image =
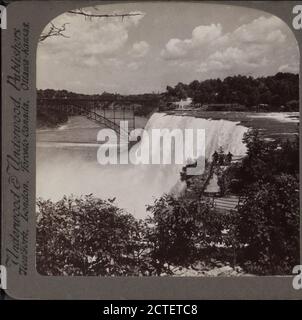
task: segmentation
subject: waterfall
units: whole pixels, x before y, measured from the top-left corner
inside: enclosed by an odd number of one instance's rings
[[[205,158],[210,159],[213,153],[221,147],[225,153],[231,152],[235,157],[244,155],[246,152],[246,147],[242,140],[244,133],[248,130],[245,126],[238,125],[238,123],[225,120],[210,120],[188,116],[181,116],[169,115],[161,113],[155,113],[149,120],[145,128],[147,135],[143,135],[140,143],[136,146],[138,154],[145,149],[145,144],[150,144],[149,139],[154,129],[168,129],[171,131],[176,128],[182,131],[186,129],[205,129]],[[185,186],[180,180],[180,173],[184,164],[177,164],[174,163],[170,164],[144,165],[144,164],[133,166],[131,175],[133,184],[137,186],[136,193],[138,198],[143,197],[150,203],[156,198],[161,196],[162,194],[171,192],[176,193],[180,192]],[[174,153],[174,144],[167,152]],[[148,194],[153,196],[151,197],[142,193],[147,189]],[[162,148],[156,152],[162,152]],[[138,190],[142,190],[140,193]]]
[[[246,147],[242,142],[243,135],[248,129],[245,127],[240,125],[236,122],[225,120],[217,120],[198,118],[190,116],[181,116],[169,115],[162,113],[154,113],[146,125],[145,130],[149,133],[154,129],[168,129],[172,130],[177,128],[182,130],[189,129],[205,129],[206,144],[205,149],[207,160],[216,150],[218,150],[221,146],[225,153],[231,152],[234,156],[243,156],[246,152]],[[145,141],[143,137],[139,147],[143,147]]]
[[[60,149],[55,151],[51,150],[47,155],[47,161],[37,160],[37,196],[54,200],[58,200],[64,195],[73,194],[77,196],[92,193],[99,198],[111,198],[116,197],[116,204],[141,219],[147,215],[145,206],[153,203],[155,199],[168,192],[179,192],[184,186],[180,181],[180,174],[183,164],[133,164],[101,165],[96,162],[96,153],[94,148],[86,148],[82,146],[81,153],[75,154],[76,147],[69,147],[68,151]],[[225,153],[230,152],[235,156],[243,156],[246,152],[246,148],[242,141],[243,135],[249,129],[234,122],[223,120],[215,120],[183,116],[168,115],[163,113],[154,113],[144,129],[150,135],[154,129],[182,129],[205,129],[205,157],[209,159],[214,152],[222,147]],[[148,136],[144,134],[140,142],[134,146],[135,156],[146,149]],[[90,151],[90,161],[86,160]],[[168,152],[174,152],[173,146]]]

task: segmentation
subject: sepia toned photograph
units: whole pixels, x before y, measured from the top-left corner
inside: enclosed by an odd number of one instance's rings
[[[283,20],[264,11],[225,4],[170,2],[143,2],[100,5],[69,10],[49,22],[41,33],[37,48],[36,171],[36,268],[39,274],[46,276],[89,276],[112,277],[128,276],[191,277],[250,277],[274,275],[291,275],[294,266],[299,265],[300,255],[299,138],[299,48],[294,34]]]

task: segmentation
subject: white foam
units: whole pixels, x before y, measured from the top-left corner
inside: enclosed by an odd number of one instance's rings
[[[299,112],[276,112],[274,113],[263,113],[249,114],[248,117],[253,118],[267,118],[274,119],[280,122],[290,123],[289,122],[299,123]]]

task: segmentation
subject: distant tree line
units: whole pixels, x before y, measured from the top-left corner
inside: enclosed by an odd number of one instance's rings
[[[152,100],[159,99],[160,95],[155,93],[133,94],[128,95],[124,95],[117,93],[110,93],[105,91],[100,94],[87,94],[77,93],[63,89],[64,90],[46,89],[41,89],[37,90],[37,100],[42,99],[92,99],[90,100],[105,99],[115,101],[129,100],[133,101],[138,100],[136,101],[145,100]]]
[[[194,104],[220,104],[235,103],[243,105],[249,110],[253,110],[260,105],[268,105],[261,107],[268,109],[264,111],[299,111],[299,74],[285,73],[280,72],[273,76],[261,77],[256,78],[239,75],[227,77],[223,80],[219,79],[211,79],[203,81],[195,80],[188,84],[180,83],[173,87],[168,85],[164,95],[165,101],[174,101],[191,97]]]
[[[273,76],[261,77],[256,78],[239,75],[226,77],[225,79],[210,79],[202,81],[195,80],[188,84],[179,82],[175,87],[167,86],[166,91],[161,93],[152,93],[123,95],[116,93],[112,93],[104,92],[100,94],[91,94],[93,95],[75,93],[65,90],[46,89],[37,91],[38,99],[47,98],[75,98],[84,99],[82,98],[96,99],[103,98],[111,100],[119,100],[130,99],[134,101],[143,99],[146,100],[158,100],[159,103],[166,103],[176,101],[190,97],[192,98],[194,104],[241,104],[251,111],[255,106],[267,105],[268,111],[299,111],[299,74],[283,73],[280,72]]]
[[[170,104],[181,99],[192,98],[192,103],[198,106],[209,105],[207,110],[222,111],[299,111],[299,74],[283,73],[280,72],[273,76],[261,77],[256,78],[239,75],[227,77],[223,80],[219,79],[210,79],[203,81],[195,80],[188,84],[179,82],[175,87],[167,86],[166,91],[161,93],[153,93],[122,95],[118,93],[114,93],[104,92],[100,94],[94,94],[90,95],[77,93],[65,90],[46,89],[37,91],[38,100],[43,99],[106,99],[118,102],[120,101],[131,100],[134,105],[134,111],[137,116],[147,116],[152,112],[160,109],[165,110],[169,109]],[[55,126],[63,123],[67,121],[69,115],[63,114],[57,114],[52,111],[40,110],[38,102],[37,111],[38,126]],[[141,103],[143,99],[145,103]],[[172,109],[176,107],[172,105]]]

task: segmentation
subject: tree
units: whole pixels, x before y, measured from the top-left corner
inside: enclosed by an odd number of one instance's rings
[[[234,163],[225,171],[220,179],[219,184],[228,192],[240,194],[240,200],[237,212],[233,212],[230,218],[226,241],[239,251],[241,262],[249,272],[263,274],[283,274],[290,273],[292,266],[299,261],[299,182],[298,178],[299,170],[299,136],[297,135],[293,140],[268,142],[264,142],[257,130],[251,130],[245,135],[243,140],[247,147],[247,154],[241,163]]]
[[[238,242],[245,245],[244,254],[243,259],[246,267],[250,272],[262,274],[290,274],[294,265],[299,264],[299,248],[300,244],[299,227],[300,218],[299,203],[299,183],[297,179],[290,175],[281,175],[276,178],[274,183],[266,183],[260,180],[249,186],[238,208],[238,213],[236,216],[235,234]]]
[[[279,141],[264,141],[261,136],[259,130],[251,130],[244,134],[243,142],[247,145],[247,154],[240,164],[233,163],[224,173],[221,179],[224,179],[223,185],[232,193],[239,194],[244,191],[244,189],[254,182],[261,180],[265,182],[273,182],[276,175],[280,175],[282,173],[296,176],[299,172],[299,137],[297,133],[293,140]]]
[[[39,199],[37,203],[39,214],[37,226],[37,264],[38,272],[44,275],[92,275],[96,276],[115,275],[137,275],[144,270],[148,270],[148,260],[142,258],[146,248],[145,233],[145,223],[124,212],[113,204],[113,200],[101,200],[88,195],[80,198],[66,197],[57,202]]]
[[[180,83],[174,87],[168,87],[166,92],[167,96],[177,96],[178,98],[191,97],[194,103],[203,104],[222,104],[219,109],[223,111],[237,111],[235,103],[245,107],[251,110],[259,109],[259,105],[262,105],[260,110],[267,111],[280,111],[280,107],[283,106],[283,111],[290,111],[294,110],[298,111],[299,89],[299,78],[298,74],[284,73],[278,73],[273,76],[255,78],[239,75],[226,77],[223,81],[219,79],[209,79],[202,81],[194,80],[188,85]],[[223,104],[234,104],[233,106],[228,106]],[[215,110],[219,107],[216,105]],[[295,101],[292,103],[288,102]]]
[[[176,197],[172,195],[165,195],[155,201],[154,205],[148,207],[148,211],[152,214],[148,222],[152,225],[149,237],[150,242],[152,243],[151,256],[158,275],[162,272],[166,270],[165,265],[188,266],[198,260],[200,250],[215,247],[216,244],[222,241],[223,236],[222,231],[225,227],[224,222],[223,215],[218,213],[211,209],[209,202],[204,199],[201,202],[199,198],[180,197]]]

